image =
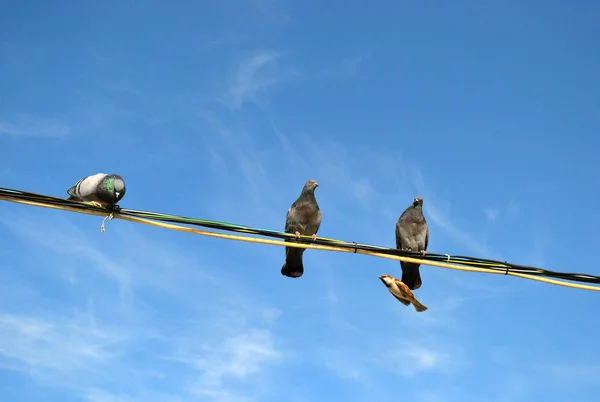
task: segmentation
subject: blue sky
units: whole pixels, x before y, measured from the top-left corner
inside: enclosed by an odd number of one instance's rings
[[[66,189],[85,175],[101,172],[122,174],[129,189],[120,206],[282,230],[286,212],[308,178],[318,180],[317,198],[323,213],[321,236],[393,247],[395,221],[416,195],[422,195],[430,230],[429,251],[498,259],[556,270],[600,274],[592,260],[600,218],[597,157],[600,123],[600,3],[588,1],[478,2],[373,2],[250,0],[246,1],[168,2],[4,2],[0,16],[0,186],[64,197]],[[376,277],[381,274],[401,275],[398,262],[357,255],[308,250],[305,254],[305,274],[299,281],[280,276],[284,248],[214,239],[113,220],[101,234],[99,218],[2,202],[0,206],[0,388],[6,401],[114,402],[384,401],[447,402],[594,401],[600,388],[598,294],[502,276],[467,273],[422,266],[423,287],[415,293],[430,310],[421,314],[396,302]]]

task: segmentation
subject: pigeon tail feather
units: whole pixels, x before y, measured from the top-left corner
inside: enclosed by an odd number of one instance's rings
[[[294,278],[298,278],[302,276],[303,274],[303,267],[302,265],[298,266],[290,267],[287,262],[285,262],[281,270],[281,274],[288,277]]]
[[[298,278],[302,276],[304,271],[303,265],[302,254],[303,249],[295,249],[293,248],[288,251],[286,259],[281,269],[281,274],[288,277],[294,278]]]
[[[408,286],[409,290],[415,290],[421,287],[422,283],[419,269],[419,265],[415,264],[410,265],[406,264],[403,270],[401,281]]]

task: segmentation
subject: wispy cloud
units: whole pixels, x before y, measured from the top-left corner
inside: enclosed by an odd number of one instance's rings
[[[130,66],[126,63],[112,56],[111,56],[109,52],[102,51],[96,48],[88,47],[86,50],[87,56],[93,61],[102,67],[111,69],[117,71],[122,75],[131,75],[136,73],[135,69]]]
[[[322,349],[321,357],[324,367],[337,377],[354,385],[354,389],[364,391],[373,397],[378,396],[378,400],[386,399],[387,391],[379,385],[388,378],[392,381],[398,382],[403,380],[414,381],[423,380],[434,374],[451,377],[464,367],[465,357],[455,349],[451,349],[452,342],[439,339],[430,339],[426,336],[419,336],[415,333],[407,334],[397,326],[392,324],[393,329],[398,333],[379,333],[377,345],[371,345],[360,342],[356,344],[345,344]]]
[[[234,394],[231,390],[231,384],[234,380],[239,382],[256,381],[266,366],[280,364],[284,358],[283,354],[275,347],[273,335],[267,330],[250,329],[246,332],[230,337],[213,345],[207,344],[202,354],[195,358],[185,357],[201,373],[198,379],[192,387],[191,394],[214,401],[249,400],[249,398]]]
[[[274,151],[268,147],[262,147],[256,143],[251,131],[242,126],[228,123],[216,113],[206,109],[200,109],[196,114],[201,121],[209,130],[202,138],[211,155],[215,173],[224,182],[236,181],[237,185],[235,193],[228,192],[225,199],[216,202],[212,199],[207,207],[212,212],[222,214],[227,210],[228,219],[235,219],[244,224],[250,224],[245,217],[250,207],[256,213],[260,213],[264,225],[270,225],[275,223],[280,214],[274,213],[270,204],[275,201],[278,194],[273,184],[273,180],[269,178],[269,171],[265,163],[266,158]],[[242,194],[244,198],[244,209],[240,209],[239,201]]]
[[[528,248],[526,254],[522,257],[527,261],[531,261],[530,264],[538,266],[545,266],[546,262],[546,254],[548,249],[549,251],[552,241],[552,233],[547,224],[538,224],[530,231],[530,242],[531,246]],[[565,269],[556,267],[558,271]]]
[[[379,195],[373,185],[373,180],[367,175],[362,167],[364,163],[371,162],[366,155],[358,160],[352,157],[347,147],[337,142],[324,137],[318,142],[299,140],[299,134],[295,139],[298,144],[292,151],[292,153],[301,154],[303,159],[310,161],[309,164],[313,169],[318,170],[323,177],[321,180],[328,183],[342,194],[347,194],[351,196],[352,201],[357,201],[366,206],[370,204]],[[377,170],[377,166],[375,164],[373,172]],[[281,132],[278,135],[280,138],[283,134]]]
[[[413,182],[419,193],[428,198],[425,202],[424,209],[433,222],[447,233],[454,241],[463,245],[471,251],[476,253],[485,258],[493,258],[489,247],[477,240],[474,235],[457,227],[448,216],[437,204],[437,200],[434,194],[426,184],[421,172],[419,168],[414,167],[410,169]]]
[[[33,374],[43,376],[47,370],[58,372],[70,372],[89,369],[107,362],[117,357],[121,349],[119,343],[127,339],[127,333],[121,330],[98,326],[94,317],[90,315],[68,318],[45,318],[4,313],[0,317],[0,365],[5,368],[28,371]]]
[[[208,51],[225,47],[234,46],[239,45],[247,41],[247,37],[242,35],[229,32],[221,36],[217,37],[202,39],[199,40],[199,49],[204,51]]]
[[[519,214],[520,208],[519,204],[514,201],[511,200],[506,208],[506,214],[509,218],[514,217]]]
[[[243,60],[238,66],[230,80],[225,101],[232,110],[238,110],[245,102],[252,101],[259,102],[258,96],[268,88],[280,82],[281,78],[275,64],[279,56],[276,52],[258,52]]]
[[[36,118],[29,115],[21,114],[10,120],[0,118],[0,134],[17,137],[39,137],[54,138],[68,136],[72,130],[65,124],[50,119]]]
[[[558,382],[561,385],[569,387],[577,386],[590,386],[600,388],[600,364],[594,363],[578,363],[570,361],[568,362],[545,364],[537,364],[535,369],[539,372],[546,378],[550,377],[552,381]]]
[[[252,7],[259,12],[273,17],[276,17],[282,20],[287,20],[287,15],[285,7],[285,2],[280,0],[248,0]]]
[[[441,228],[456,242],[464,246],[471,251],[476,253],[484,258],[494,258],[488,246],[475,239],[474,235],[456,227],[446,215],[440,210],[434,202],[430,201],[428,209],[429,215],[435,224]],[[454,254],[459,254],[460,252]]]
[[[489,222],[495,222],[500,212],[498,209],[494,208],[484,208],[483,212],[484,212],[485,215]]]
[[[492,207],[488,207],[483,209],[484,214],[489,222],[493,223],[497,221],[498,217],[503,216],[509,218],[513,218],[518,215],[520,209],[519,204],[511,200],[504,208]]]
[[[340,348],[327,348],[322,351],[322,357],[324,366],[340,378],[345,380],[362,382],[365,381],[367,374],[370,370],[365,364],[360,357],[362,353],[354,353],[350,354],[346,353]]]
[[[15,278],[5,272],[2,276],[3,282],[14,283],[19,292],[4,292],[0,297],[5,308],[0,315],[0,367],[29,374],[35,380],[71,391],[91,402],[143,400],[158,401],[199,400],[228,401],[239,400],[243,394],[252,400],[269,389],[268,368],[282,363],[286,357],[284,350],[279,347],[273,329],[277,324],[280,310],[257,303],[241,286],[231,289],[225,273],[211,275],[210,263],[199,264],[184,251],[163,240],[157,243],[142,236],[138,230],[123,222],[113,221],[107,233],[101,234],[94,224],[94,235],[85,233],[66,219],[48,219],[32,213],[13,219],[3,219],[1,227],[16,236],[17,244],[28,257],[20,276],[37,275],[41,272],[56,273],[45,278],[44,286]],[[179,362],[179,374],[166,389],[154,384],[161,378],[170,378],[172,371],[169,362]],[[45,288],[67,289],[62,302],[46,294]],[[130,385],[121,387],[120,393],[109,392],[121,378],[128,378]],[[118,300],[123,288],[128,288],[126,299]],[[29,314],[19,312],[28,306]],[[119,284],[117,290],[110,282]]]
[[[132,277],[127,265],[119,262],[97,249],[82,230],[67,222],[56,225],[35,224],[32,215],[23,214],[17,218],[9,219],[0,219],[0,223],[4,224],[16,235],[30,243],[43,248],[47,252],[60,256],[67,256],[88,269],[96,269],[100,272],[116,282],[123,298],[131,298],[131,287]],[[77,276],[82,272],[64,272],[71,282],[75,282]]]
[[[378,215],[384,215],[388,219],[396,219],[409,201],[402,208],[392,204],[400,194],[408,201],[418,193],[426,198],[425,213],[447,236],[467,249],[456,253],[475,253],[482,256],[492,258],[491,250],[473,234],[457,226],[446,211],[439,206],[436,196],[427,185],[419,169],[401,158],[373,149],[361,149],[361,157],[352,156],[348,147],[324,137],[317,142],[306,139],[306,133],[286,133],[284,129],[274,122],[268,111],[265,111],[271,127],[276,146],[271,142],[266,143],[268,147],[264,147],[257,143],[253,130],[248,125],[228,122],[226,126],[223,119],[213,126],[228,147],[224,148],[214,144],[218,136],[206,136],[207,140],[211,142],[211,149],[216,150],[220,155],[233,154],[235,163],[239,166],[239,174],[253,189],[251,194],[257,203],[267,194],[279,195],[275,179],[276,175],[267,175],[267,169],[263,162],[268,155],[271,162],[282,167],[277,173],[283,177],[281,183],[289,181],[288,177],[295,177],[295,172],[319,172],[319,177],[307,177],[297,178],[300,184],[309,178],[316,178],[327,189],[336,193],[335,202],[338,209],[328,210],[326,204],[322,206],[326,219],[330,220],[343,215],[339,210],[358,203],[363,210]],[[357,217],[352,221],[345,224],[361,226],[364,234],[371,230]],[[416,189],[410,192],[405,190],[410,186]],[[364,166],[371,166],[367,175]],[[378,205],[376,211],[370,211],[374,205]],[[497,216],[496,211],[489,211],[492,215]],[[373,232],[381,230],[372,227]],[[221,156],[221,160],[229,157]],[[390,170],[396,174],[390,175]]]
[[[388,401],[403,399],[419,402],[517,402],[544,399],[592,399],[600,376],[592,347],[577,351],[577,345],[593,344],[594,322],[585,317],[589,301],[540,284],[533,297],[525,288],[529,282],[508,277],[460,272],[422,265],[423,286],[416,295],[430,309],[422,314],[397,302],[377,279],[378,274],[402,275],[399,262],[365,255],[308,250],[304,255],[305,277],[294,281],[279,274],[285,248],[186,234],[114,219],[101,234],[101,218],[2,202],[0,214],[0,373],[8,399],[79,400],[89,402],[213,402]],[[333,4],[316,17],[285,0],[242,0],[234,8],[199,5],[180,15],[147,5],[137,26],[123,16],[137,10],[126,8],[112,22],[107,14],[94,21],[114,27],[99,39],[92,30],[69,36],[68,49],[55,38],[35,38],[20,31],[28,22],[15,20],[9,36],[20,42],[0,46],[3,88],[13,104],[0,110],[0,141],[15,149],[0,170],[0,176],[18,187],[63,194],[78,169],[111,169],[127,176],[131,207],[283,230],[286,212],[308,178],[320,181],[317,197],[323,213],[322,236],[394,247],[394,223],[416,195],[422,195],[431,232],[429,251],[496,258],[495,253],[531,253],[522,264],[550,258],[548,252],[558,242],[548,233],[563,230],[560,220],[549,220],[551,207],[527,211],[536,200],[516,181],[515,196],[465,206],[444,167],[469,168],[450,163],[454,154],[442,152],[423,158],[419,149],[404,146],[395,132],[427,131],[430,143],[438,143],[450,115],[423,123],[421,116],[428,113],[428,102],[416,98],[400,123],[369,100],[387,98],[395,64],[415,73],[405,95],[435,92],[437,104],[452,98],[453,85],[438,85],[425,77],[449,78],[420,67],[423,46],[402,45],[403,61],[388,52],[394,41],[351,32],[341,47],[330,49],[336,35],[309,45],[301,31],[323,32],[345,22]],[[544,294],[569,316],[560,334],[543,316],[524,317]],[[467,154],[473,129],[457,126],[451,142]],[[556,339],[546,339],[547,333],[570,338],[557,360],[545,360]],[[502,366],[490,357],[490,348],[499,342],[515,359]],[[151,40],[152,46],[139,46],[143,38],[154,38],[157,17],[170,40]],[[386,19],[386,12],[367,11],[366,31]],[[476,85],[459,100],[469,103],[481,98]],[[59,24],[70,15],[62,8],[51,16]],[[514,327],[527,327],[530,337],[512,336]],[[123,42],[122,32],[137,33]],[[177,71],[158,78],[156,71]],[[41,141],[54,147],[31,147]],[[587,330],[572,330],[579,322]],[[76,157],[83,146],[86,158]],[[340,17],[330,22],[323,14]],[[343,96],[358,91],[350,101]],[[574,259],[571,266],[586,265]]]
[[[358,74],[360,65],[364,60],[364,56],[360,55],[355,57],[348,58],[343,60],[336,66],[324,69],[318,73],[318,76],[324,78],[341,78],[354,77]]]
[[[411,342],[401,345],[394,350],[386,357],[394,362],[396,367],[397,372],[403,376],[409,377],[413,377],[424,371],[445,371],[451,361],[451,356],[448,352],[439,350],[431,347],[427,347],[416,345]]]

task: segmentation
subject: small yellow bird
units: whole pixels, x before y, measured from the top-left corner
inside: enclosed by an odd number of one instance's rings
[[[415,297],[413,293],[406,284],[388,274],[379,275],[379,279],[384,283],[390,293],[399,301],[403,304],[407,306],[412,303],[418,313],[427,310],[427,307],[420,303]]]

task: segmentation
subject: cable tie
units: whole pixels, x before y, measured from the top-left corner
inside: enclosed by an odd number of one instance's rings
[[[450,255],[449,254],[445,254],[447,257],[447,261],[450,262]]]
[[[354,240],[352,243],[353,243],[355,247],[354,249],[354,253],[357,253],[357,244]]]

